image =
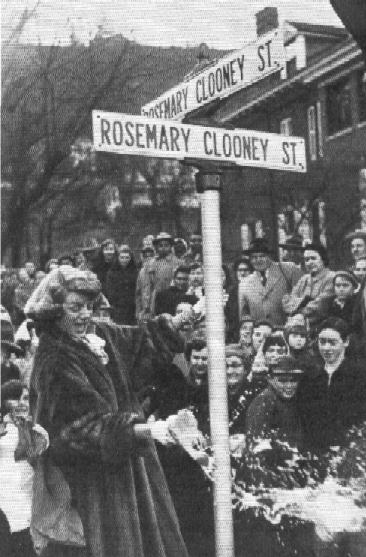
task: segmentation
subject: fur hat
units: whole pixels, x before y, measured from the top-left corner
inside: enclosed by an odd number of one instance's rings
[[[55,317],[55,312],[59,311],[62,301],[58,299],[61,291],[77,292],[89,295],[93,298],[97,298],[101,290],[101,285],[96,275],[90,271],[77,269],[69,266],[62,266],[52,271],[45,277],[34,291],[25,306],[24,311],[26,315],[36,319],[40,319],[48,317],[51,319]]]

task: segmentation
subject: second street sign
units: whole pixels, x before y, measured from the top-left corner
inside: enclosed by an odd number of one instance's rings
[[[243,166],[301,172],[306,172],[306,162],[305,143],[303,138],[241,129],[227,130],[226,129],[184,124],[173,121],[159,121],[155,119],[141,116],[100,111],[93,111],[93,135],[95,149],[100,151],[123,154],[180,159],[197,159],[231,163]]]
[[[285,62],[285,54],[283,42],[280,31],[276,30],[248,44],[241,50],[236,51],[218,60],[216,64],[207,68],[191,79],[184,82],[165,92],[161,96],[142,107],[141,114],[148,117],[164,119],[181,119],[188,113],[219,98],[223,98],[261,79],[274,72],[284,68]]]

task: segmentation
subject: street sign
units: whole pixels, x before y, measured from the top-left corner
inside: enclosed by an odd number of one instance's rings
[[[303,138],[243,129],[225,130],[227,129],[194,125],[171,121],[160,121],[142,116],[100,111],[93,111],[93,129],[94,145],[96,150],[114,153],[178,159],[196,159],[236,164],[242,166],[300,172],[306,172],[306,162],[305,143]]]
[[[247,44],[243,49],[235,51],[219,60],[212,66],[206,69],[191,79],[181,83],[141,108],[141,114],[148,117],[164,119],[181,119],[188,113],[217,99],[226,97],[243,88],[285,67],[285,52],[281,32],[277,29]]]

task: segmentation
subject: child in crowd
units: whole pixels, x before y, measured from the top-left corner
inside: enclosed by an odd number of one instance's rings
[[[253,339],[254,323],[253,319],[249,316],[245,316],[241,321],[240,325],[239,334],[239,342],[245,358],[248,362],[252,363],[254,356]]]
[[[2,385],[1,394],[1,406],[4,416],[0,440],[0,463],[1,475],[0,508],[3,512],[9,526],[8,532],[2,530],[1,547],[8,547],[9,557],[36,557],[29,529],[31,518],[33,475],[33,469],[27,460],[31,461],[48,447],[48,433],[38,425],[33,426],[29,413],[29,390],[18,380],[10,380]],[[1,553],[2,557],[8,557],[8,555]]]
[[[278,331],[265,337],[254,359],[251,370],[250,376],[250,380],[259,388],[265,387],[267,383],[267,377],[269,366],[276,362],[278,358],[287,354],[288,350],[286,341],[282,332]]]
[[[256,355],[265,338],[271,334],[273,330],[272,324],[268,321],[259,321],[255,322],[253,327],[252,342],[254,352]]]
[[[352,319],[356,297],[355,293],[359,285],[357,279],[352,272],[342,270],[335,273],[333,280],[334,290],[334,295],[328,300],[327,317],[335,317],[343,319],[352,328]]]

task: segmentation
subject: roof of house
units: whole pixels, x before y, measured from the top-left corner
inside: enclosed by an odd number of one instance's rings
[[[338,37],[346,37],[350,33],[343,27],[336,26],[330,25],[323,25],[302,22],[292,21],[288,21],[289,24],[297,29],[300,33],[305,34],[318,35],[322,35]]]

